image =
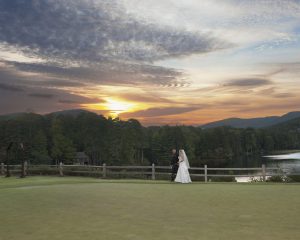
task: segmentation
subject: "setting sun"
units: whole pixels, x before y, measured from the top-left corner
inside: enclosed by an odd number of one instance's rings
[[[81,105],[84,107],[90,110],[96,110],[106,112],[106,114],[105,115],[113,117],[117,117],[121,113],[133,111],[137,109],[137,105],[134,103],[121,100],[118,100],[110,98],[106,98],[105,101],[106,102],[101,103],[91,104],[87,104]]]
[[[107,109],[108,110],[110,111],[110,115],[115,117],[119,115],[120,113],[128,111],[134,107],[134,104],[132,103],[125,102],[112,99],[107,99],[105,105]]]

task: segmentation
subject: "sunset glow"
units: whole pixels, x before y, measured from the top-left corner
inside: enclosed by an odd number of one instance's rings
[[[5,114],[30,110],[39,113],[47,113],[61,110],[82,108],[107,116],[119,117],[123,119],[136,118],[144,125],[185,124],[197,125],[230,117],[250,118],[277,115],[300,110],[300,2],[291,0],[270,0],[262,1],[226,0],[222,1],[210,0],[188,0],[184,1],[172,0],[119,0],[103,1],[99,0],[25,1],[10,0],[0,6],[0,114]],[[10,16],[9,22],[5,16]]]
[[[91,111],[102,111],[104,112],[103,115],[108,116],[114,117],[114,118],[119,116],[121,113],[134,111],[135,108],[136,110],[136,104],[119,100],[114,99],[110,98],[106,98],[104,103],[88,104],[83,105],[84,108]]]
[[[123,113],[121,112],[129,111],[133,106],[133,104],[117,101],[112,99],[108,99],[107,102],[107,109],[111,111],[111,113],[118,114]]]

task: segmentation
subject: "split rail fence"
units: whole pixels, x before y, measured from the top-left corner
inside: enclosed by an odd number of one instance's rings
[[[23,176],[30,175],[43,175],[43,174],[64,176],[65,175],[92,176],[103,178],[113,178],[125,176],[145,177],[154,180],[168,177],[171,173],[171,166],[157,166],[153,164],[149,166],[109,166],[105,164],[99,166],[89,165],[65,165],[61,163],[58,165],[31,165],[25,164],[25,168],[20,165],[9,165],[9,172],[12,174],[17,174],[21,172]],[[281,170],[278,168],[267,168],[264,164],[260,167],[254,168],[210,168],[206,165],[203,167],[193,167],[189,169],[192,180],[197,179],[207,182],[214,178],[239,177],[258,177],[265,182],[268,176],[275,176],[279,175]],[[0,169],[0,175],[7,175],[7,165],[1,162]]]

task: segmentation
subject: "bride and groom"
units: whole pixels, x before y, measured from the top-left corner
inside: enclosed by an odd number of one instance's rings
[[[190,177],[188,169],[190,168],[189,162],[184,150],[182,149],[180,149],[178,155],[176,149],[173,149],[172,152],[173,156],[172,157],[171,164],[172,168],[171,181],[173,181],[181,183],[188,183],[192,182]]]

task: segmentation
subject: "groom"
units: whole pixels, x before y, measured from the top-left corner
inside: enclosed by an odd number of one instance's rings
[[[179,165],[178,162],[179,161],[178,156],[179,156],[176,150],[177,149],[172,149],[172,155],[171,166],[172,170],[171,175],[171,181],[174,181],[175,180]]]

